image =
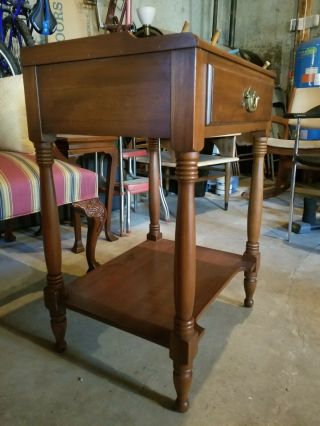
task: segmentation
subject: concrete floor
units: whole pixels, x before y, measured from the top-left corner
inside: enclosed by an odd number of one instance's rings
[[[284,233],[280,228],[287,220],[287,199],[286,195],[265,202],[261,242],[262,261],[254,308],[250,310],[241,307],[243,297],[242,276],[238,275],[202,317],[200,323],[206,330],[195,360],[190,410],[183,415],[170,410],[175,394],[172,379],[172,364],[166,349],[74,313],[68,313],[67,352],[61,356],[53,351],[47,310],[43,307],[42,290],[45,274],[41,238],[33,238],[31,230],[18,232],[16,243],[6,244],[0,240],[1,289],[0,294],[0,426],[30,425],[63,426],[102,425],[204,425],[232,426],[277,425],[315,426],[320,424],[320,375],[319,362],[320,340],[320,275],[319,268],[320,232],[315,232],[310,239],[296,238],[290,246],[282,239]],[[198,244],[242,253],[245,245],[246,202],[236,195],[232,199],[228,213],[219,208],[220,201],[197,199],[197,226]],[[97,258],[102,263],[144,239],[147,221],[146,211],[140,206],[139,213],[133,215],[134,224],[131,235],[111,244],[100,239],[97,249]],[[64,270],[66,279],[85,273],[86,267],[83,254],[75,255],[69,252],[72,241],[72,232],[68,226],[63,226]],[[174,221],[162,224],[164,236],[171,239],[174,235]],[[114,229],[118,228],[116,213],[113,219]]]

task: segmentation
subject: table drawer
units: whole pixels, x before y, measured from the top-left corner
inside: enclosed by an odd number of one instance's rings
[[[207,90],[206,121],[207,126],[244,122],[256,122],[269,121],[271,116],[273,87],[274,81],[272,78],[267,78],[254,69],[248,68],[244,65],[234,62],[230,68],[230,62],[222,58],[218,58],[213,61],[208,63],[207,74],[208,79]],[[245,94],[249,92],[249,98],[245,103]]]

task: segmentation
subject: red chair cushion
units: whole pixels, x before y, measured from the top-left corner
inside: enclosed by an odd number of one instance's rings
[[[126,149],[128,150],[123,150],[123,159],[126,159],[138,157],[147,157],[148,155],[148,154],[147,150],[141,149]]]
[[[30,214],[40,211],[40,189],[39,168],[36,162],[34,154],[25,154],[13,152],[0,151],[0,220],[3,220]],[[57,205],[61,205],[83,200],[95,198],[98,196],[97,176],[94,172],[74,166],[59,160],[55,160],[53,167],[53,175],[56,193]]]

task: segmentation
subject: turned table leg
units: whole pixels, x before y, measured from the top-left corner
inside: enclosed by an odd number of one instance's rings
[[[112,205],[115,181],[115,177],[118,160],[117,162],[117,151],[115,147],[114,151],[106,153],[107,160],[108,159],[106,175],[106,182],[105,201],[105,205],[107,212],[105,224],[105,235],[107,240],[111,242],[116,241],[118,238],[112,233],[111,228]]]
[[[248,239],[246,245],[246,249],[244,256],[248,255],[256,258],[256,266],[251,270],[245,270],[244,286],[246,296],[244,302],[244,307],[252,307],[254,302],[253,297],[256,288],[257,278],[257,274],[259,267],[260,258],[259,245],[260,230],[262,213],[263,192],[264,174],[264,157],[267,151],[267,145],[266,141],[256,138],[253,147],[253,154],[254,158],[253,162],[252,175],[250,190],[250,194],[248,210],[247,231]]]
[[[160,173],[159,166],[159,139],[148,139],[148,149],[150,158],[149,175],[149,209],[150,219],[149,232],[146,239],[156,241],[162,238],[162,234],[160,231],[160,203],[159,180]]]
[[[40,171],[40,187],[41,213],[43,240],[44,252],[47,269],[47,285],[44,290],[44,294],[45,304],[50,313],[51,321],[51,327],[56,340],[56,348],[60,353],[66,349],[65,335],[66,329],[66,309],[63,302],[64,290],[64,284],[61,272],[61,242],[58,210],[56,200],[52,171],[53,159],[51,143],[44,143],[36,144],[36,156]]]
[[[228,210],[229,201],[230,195],[229,193],[231,180],[231,163],[226,163],[225,166],[225,195],[224,210]]]
[[[177,153],[177,160],[176,173],[178,181],[178,200],[176,226],[175,247],[174,280],[174,288],[175,310],[174,327],[170,344],[170,356],[173,361],[174,370],[173,375],[174,383],[177,395],[176,406],[178,411],[183,412],[187,410],[189,405],[188,397],[192,379],[192,363],[197,351],[198,339],[198,334],[195,329],[195,321],[193,315],[195,295],[196,277],[196,253],[195,228],[194,183],[198,176],[197,164],[199,156],[195,151],[191,153]]]

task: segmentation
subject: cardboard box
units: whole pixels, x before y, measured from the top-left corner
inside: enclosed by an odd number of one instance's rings
[[[99,29],[96,17],[95,6],[88,6],[84,4],[83,0],[50,0],[51,9],[57,21],[57,29],[55,33],[48,37],[48,42],[60,41],[96,35],[103,33],[104,31]],[[106,9],[106,5],[107,1],[103,0],[102,3],[102,7]]]

